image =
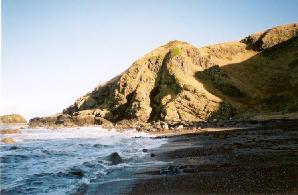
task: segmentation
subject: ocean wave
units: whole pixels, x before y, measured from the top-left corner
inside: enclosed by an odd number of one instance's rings
[[[0,157],[1,163],[1,194],[62,194],[69,193],[78,188],[82,184],[97,181],[106,182],[112,179],[112,175],[127,169],[131,169],[142,166],[142,158],[151,156],[148,152],[143,152],[143,149],[149,150],[166,143],[166,139],[152,139],[151,135],[133,130],[130,130],[122,133],[115,130],[108,130],[97,127],[81,127],[83,128],[47,129],[42,128],[36,129],[22,129],[22,134],[8,135],[14,138],[17,142],[11,145],[1,145]],[[106,157],[116,152],[122,160],[115,163]]]

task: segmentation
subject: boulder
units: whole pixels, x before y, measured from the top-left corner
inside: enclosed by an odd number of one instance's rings
[[[72,168],[69,172],[69,174],[79,177],[83,177],[84,175],[84,171],[79,168]]]
[[[111,154],[105,158],[106,160],[111,161],[112,166],[113,165],[116,165],[122,163],[123,163],[123,161],[120,155],[116,152],[115,152]]]
[[[95,121],[93,122],[97,125],[101,125],[103,128],[110,129],[114,127],[113,123],[106,119],[101,117],[95,117],[94,119]]]
[[[95,124],[95,116],[93,115],[79,115],[75,117],[74,116],[74,120],[77,125],[82,126],[87,125],[91,125]]]
[[[153,152],[152,154],[151,152],[150,157],[155,157],[156,156]]]

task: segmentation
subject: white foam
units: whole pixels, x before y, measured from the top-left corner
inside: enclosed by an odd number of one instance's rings
[[[14,155],[29,157],[16,163],[6,164],[14,168],[6,168],[8,180],[4,183],[5,187],[16,187],[14,181],[20,179],[19,183],[24,182],[28,177],[32,177],[36,174],[66,172],[70,169],[77,166],[85,169],[87,179],[95,177],[99,174],[105,174],[110,168],[118,168],[122,169],[126,167],[143,166],[139,159],[150,154],[142,152],[142,149],[152,149],[160,146],[166,142],[166,139],[151,139],[152,136],[143,132],[138,132],[132,129],[124,132],[119,132],[113,129],[109,130],[98,127],[83,127],[79,128],[49,129],[42,128],[34,129],[21,129],[22,134],[16,134],[0,135],[2,137],[13,137],[16,141],[17,150],[11,150],[6,148],[0,152],[1,157]],[[110,162],[105,162],[105,157],[114,152],[118,152],[120,156],[124,159],[124,163],[112,167]],[[57,184],[53,181],[49,181],[43,184],[46,188],[51,189],[49,186]],[[91,164],[97,164],[94,168],[83,165],[86,162]],[[68,185],[68,178],[62,181]],[[77,179],[74,184],[77,186]],[[66,188],[61,191],[68,190]],[[6,144],[0,144],[6,146]]]
[[[137,137],[152,137],[152,136],[143,132],[138,132],[133,129],[122,132],[117,131],[114,129],[110,130],[104,129],[100,127],[82,127],[78,128],[74,128],[52,129],[39,128],[33,129],[29,129],[31,128],[21,130],[22,134],[18,134],[0,135],[2,139],[4,137],[9,137],[13,138],[18,142],[24,142],[38,140],[51,140],[72,139],[97,139],[102,144],[108,145],[112,145],[120,141],[121,139]]]

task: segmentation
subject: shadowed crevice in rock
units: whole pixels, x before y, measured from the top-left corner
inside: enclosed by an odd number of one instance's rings
[[[133,98],[135,94],[135,91],[131,93],[126,96],[127,102],[124,104],[120,105],[116,108],[111,111],[111,112],[113,115],[113,122],[119,121],[125,119],[129,119],[133,116],[130,115],[132,114],[128,112],[129,107],[131,107]]]
[[[155,100],[155,98],[159,95],[160,91],[158,84],[150,93],[150,106],[152,109],[149,120],[150,121],[158,120],[160,117],[161,110],[159,106],[160,104],[160,102]],[[159,98],[158,100],[160,100]]]
[[[214,88],[218,90],[223,94],[228,96],[241,98],[246,96],[247,95],[238,88],[234,86],[230,80],[229,75],[222,69],[219,66],[215,65],[217,66],[212,66],[212,67],[196,73],[196,75],[195,75],[198,80],[203,83],[207,82],[211,84]],[[215,93],[211,90],[210,89],[211,93]]]
[[[150,95],[150,106],[152,110],[150,114],[149,121],[154,121],[163,120],[164,118],[163,114],[165,107],[168,104],[163,104],[162,101],[164,97],[168,95],[171,96],[176,96],[181,90],[179,85],[177,85],[177,81],[176,81],[174,76],[169,73],[167,65],[168,66],[169,65],[172,55],[173,57],[172,50],[165,55],[165,56],[163,60],[162,65],[159,71],[155,80],[154,88],[151,90]],[[168,102],[172,101],[173,97],[171,99],[166,102]]]

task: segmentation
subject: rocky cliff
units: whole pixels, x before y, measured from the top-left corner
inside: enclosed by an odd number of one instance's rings
[[[111,127],[115,124],[125,124],[129,127],[156,121],[164,121],[168,123],[174,123],[179,121],[189,122],[204,121],[212,119],[228,120],[233,119],[266,119],[274,116],[280,118],[287,116],[297,117],[298,107],[298,24],[290,24],[269,29],[263,32],[252,34],[242,40],[198,48],[188,43],[179,41],[173,41],[154,50],[134,62],[130,68],[118,76],[107,82],[97,86],[94,90],[79,98],[74,104],[63,110],[63,113],[54,116],[42,118],[35,118],[30,121],[31,126],[56,125],[68,126],[72,125],[101,124]]]
[[[12,114],[8,115],[4,115],[0,116],[0,123],[4,124],[19,123],[27,123],[26,119],[22,116],[18,114]]]

